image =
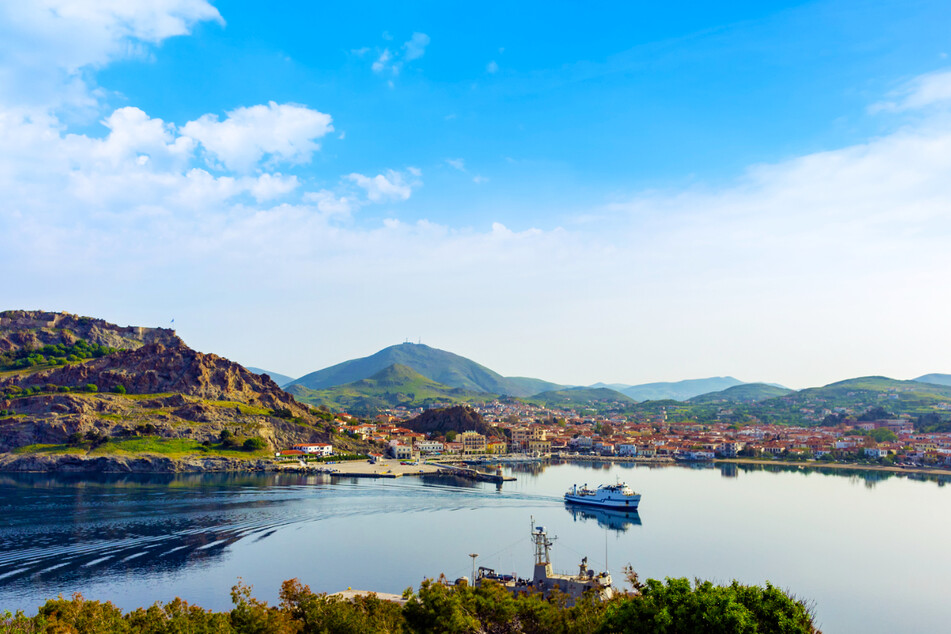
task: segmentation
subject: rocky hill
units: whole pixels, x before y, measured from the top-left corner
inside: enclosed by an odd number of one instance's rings
[[[167,345],[179,340],[173,330],[164,328],[120,327],[100,319],[70,314],[38,311],[11,310],[0,312],[0,353],[7,353],[20,349],[36,349],[45,345],[72,344],[79,340],[92,344],[119,349],[133,349],[149,343],[161,343]]]
[[[401,426],[419,433],[431,433],[444,434],[448,431],[454,431],[458,433],[470,430],[476,431],[484,435],[492,434],[492,429],[476,411],[464,406],[456,406],[449,408],[428,410],[416,417],[403,422]]]
[[[220,356],[193,351],[170,330],[113,326],[105,321],[65,314],[10,311],[0,314],[0,340],[8,364],[0,368],[0,452],[15,452],[23,457],[41,454],[88,454],[89,459],[111,453],[130,454],[154,452],[179,457],[211,455],[239,458],[267,455],[276,448],[284,448],[296,442],[327,442],[332,436],[324,421],[270,380]],[[256,438],[248,453],[242,454],[239,441]],[[80,358],[88,349],[97,351],[92,358]]]

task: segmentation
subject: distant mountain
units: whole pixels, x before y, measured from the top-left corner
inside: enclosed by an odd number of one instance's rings
[[[629,388],[634,387],[628,384],[617,384],[619,383],[607,384],[602,382],[598,382],[588,387],[595,388],[606,388],[618,391],[622,391]]]
[[[786,388],[763,383],[744,383],[716,392],[707,393],[688,399],[688,403],[695,404],[719,402],[746,403],[751,403],[789,394],[794,391]]]
[[[367,379],[362,379],[346,384],[315,390],[296,383],[287,387],[287,391],[303,402],[316,406],[324,405],[335,411],[345,411],[355,414],[367,414],[396,406],[417,407],[436,402],[463,403],[476,400],[483,401],[494,399],[495,395],[452,387],[438,383],[401,364],[394,364],[383,369]]]
[[[744,383],[736,379],[728,376],[686,380],[675,382],[662,382],[642,384],[629,387],[618,391],[637,401],[670,399],[680,401],[684,401],[696,396],[712,392],[716,392]]]
[[[260,368],[245,366],[250,372],[261,375],[267,375],[276,383],[281,387],[283,387],[294,381],[294,378],[286,375],[265,370]]]
[[[396,364],[404,366],[442,385],[470,391],[523,397],[563,386],[537,379],[518,377],[504,377],[489,369],[461,356],[421,344],[404,343],[386,348],[370,356],[347,361],[306,375],[294,381],[286,387],[299,386],[314,390],[334,387],[369,378],[384,369]]]
[[[600,411],[628,408],[635,405],[635,401],[622,393],[608,388],[594,388],[579,387],[548,391],[523,399],[527,402],[549,408],[582,410],[586,408],[590,408]]]
[[[951,374],[932,373],[924,375],[912,380],[919,382],[941,385],[951,386]]]

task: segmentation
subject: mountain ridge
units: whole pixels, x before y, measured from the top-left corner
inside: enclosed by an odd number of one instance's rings
[[[396,364],[408,367],[425,377],[443,385],[470,391],[513,396],[526,396],[563,386],[538,379],[523,377],[504,377],[486,367],[459,355],[422,344],[407,343],[386,347],[370,356],[346,361],[305,375],[290,383],[286,387],[300,386],[314,390],[324,389],[347,384],[370,377],[386,367]]]
[[[468,390],[445,385],[431,379],[402,364],[391,364],[368,378],[356,380],[350,383],[314,390],[295,383],[287,387],[288,391],[303,402],[316,406],[323,406],[352,413],[364,414],[399,406],[413,407],[444,401],[459,403],[475,400],[491,400],[497,396],[493,394]]]

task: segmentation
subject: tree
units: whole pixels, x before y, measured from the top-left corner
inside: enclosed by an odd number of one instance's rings
[[[884,427],[880,427],[871,431],[869,435],[877,442],[891,442],[898,439],[897,435],[889,429]]]
[[[767,582],[766,587],[740,585],[736,580],[728,586],[717,586],[708,581],[695,581],[693,585],[687,578],[667,578],[665,582],[649,578],[638,595],[626,597],[609,605],[598,632],[637,634],[810,634],[817,632],[812,623],[812,616],[808,607]]]
[[[98,386],[95,384],[90,383],[85,385],[84,390],[89,393],[94,393],[98,392]]]

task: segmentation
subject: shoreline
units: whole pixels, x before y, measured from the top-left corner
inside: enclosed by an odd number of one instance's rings
[[[395,478],[406,476],[435,474],[455,462],[464,460],[445,459],[415,464],[401,464],[397,459],[384,459],[372,464],[365,460],[328,463],[283,463],[268,459],[241,459],[218,457],[171,458],[155,454],[103,456],[90,457],[75,454],[27,455],[0,453],[0,473],[139,473],[143,474],[248,472],[292,473],[310,473],[344,477]],[[587,462],[605,462],[635,464],[647,466],[668,466],[696,464],[725,464],[775,466],[819,470],[824,469],[883,472],[901,474],[951,476],[951,468],[927,467],[905,467],[835,462],[772,460],[749,458],[721,458],[693,463],[679,463],[669,458],[656,458],[581,455],[577,456],[550,455],[552,456],[516,460],[491,460],[502,465],[530,462],[548,462],[552,460]]]
[[[924,467],[903,467],[880,465],[854,464],[837,462],[821,463],[817,461],[807,462],[776,460],[764,460],[749,458],[726,458],[722,459],[714,459],[712,463],[762,465],[795,466],[810,469],[819,469],[828,468],[844,470],[860,470],[899,473],[911,473],[915,474],[951,476],[951,469]]]

